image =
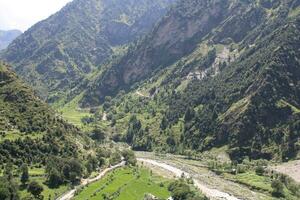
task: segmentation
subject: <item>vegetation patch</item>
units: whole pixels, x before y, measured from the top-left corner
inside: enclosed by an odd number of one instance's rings
[[[170,195],[167,188],[169,181],[160,177],[153,175],[152,172],[144,168],[131,168],[127,167],[127,168],[118,169],[106,175],[104,179],[91,184],[84,188],[78,194],[74,199],[77,200],[84,200],[88,199],[91,200],[95,200],[111,198],[118,200],[140,200],[148,193],[152,194],[157,197],[167,199]]]

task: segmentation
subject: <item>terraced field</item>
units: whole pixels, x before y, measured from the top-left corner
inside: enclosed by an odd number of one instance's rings
[[[74,200],[99,200],[103,199],[112,198],[118,200],[139,200],[143,199],[144,195],[148,193],[152,194],[159,198],[167,199],[170,195],[167,188],[169,180],[161,177],[154,174],[149,170],[144,168],[121,168],[109,173],[102,179],[87,186],[80,191],[78,193],[74,198]]]

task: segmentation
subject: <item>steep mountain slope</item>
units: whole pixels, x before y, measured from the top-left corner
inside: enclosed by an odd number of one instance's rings
[[[20,35],[22,34],[22,32],[18,30],[14,30],[4,31],[0,30],[0,50],[4,49],[16,38]]]
[[[230,5],[229,1],[212,1],[214,2],[198,0],[200,1],[182,1],[174,8],[164,18],[153,31],[132,49],[118,62],[101,75],[100,76],[92,87],[95,90],[87,92],[87,99],[95,99],[88,97],[93,95],[100,98],[94,102],[83,102],[83,104],[92,105],[103,101],[105,96],[115,95],[118,90],[123,89],[127,89],[136,82],[150,76],[152,72],[160,68],[168,66],[181,57],[191,52],[196,46],[198,41],[207,34],[219,23],[226,18],[235,10],[235,6],[229,10]],[[207,8],[211,5],[210,9]]]
[[[83,102],[84,105],[86,103],[94,105],[104,100],[104,96],[115,95],[119,89],[128,89],[133,84],[150,76],[157,71],[172,64],[182,57],[191,53],[201,41],[207,39],[206,36],[213,33],[216,37],[211,39],[220,41],[227,38],[226,34],[232,34],[232,42],[240,42],[245,35],[253,28],[260,24],[266,18],[266,14],[261,6],[255,6],[255,3],[249,3],[246,1],[205,1],[200,0],[198,1],[180,1],[167,15],[158,25],[156,28],[132,49],[116,64],[103,73],[92,87],[95,90],[87,92],[87,96],[93,96],[95,91],[95,96],[99,97],[98,102]],[[230,29],[220,37],[220,34],[214,32],[216,28],[223,26]],[[231,28],[238,30],[231,33]],[[85,99],[94,99],[88,97]]]
[[[156,1],[148,0],[74,0],[57,13],[45,20],[36,24],[11,44],[1,57],[14,66],[18,74],[23,77],[33,86],[40,91],[40,95],[47,98],[49,94],[55,95],[61,91],[68,89],[80,81],[81,79],[94,70],[111,56],[119,51],[121,45],[127,44],[147,32],[166,11],[173,0],[160,0]]]
[[[32,90],[21,81],[18,78],[6,64],[0,62],[0,148],[0,159],[1,163],[11,160],[15,163],[22,161],[31,163],[40,162],[47,158],[50,155],[59,155],[63,157],[72,156],[76,156],[80,151],[84,150],[82,145],[87,145],[88,142],[78,129],[67,123],[62,119],[47,105],[40,100],[34,95]]]
[[[274,156],[280,159],[284,159],[296,157],[299,152],[300,126],[300,97],[299,76],[300,70],[299,55],[300,41],[300,19],[277,29],[271,34],[255,42],[257,46],[245,51],[238,60],[228,67],[218,76],[202,83],[195,81],[190,84],[183,93],[180,98],[175,100],[176,94],[172,96],[169,102],[170,109],[166,115],[167,120],[170,124],[177,123],[178,119],[176,116],[185,116],[185,125],[182,137],[182,141],[185,147],[200,150],[205,150],[215,146],[229,144],[229,152],[233,159],[242,159],[245,155],[255,159],[260,158],[272,159]],[[201,106],[197,113],[193,108]],[[186,110],[186,105],[190,106],[189,111]]]
[[[151,33],[133,47],[118,61],[112,64],[91,83],[80,104],[85,107],[101,105],[111,119],[112,133],[122,132],[124,136],[114,135],[114,139],[128,141],[135,149],[144,150],[157,149],[174,152],[183,152],[187,149],[202,151],[215,147],[227,145],[232,159],[241,160],[246,156],[253,158],[283,159],[296,157],[299,151],[299,110],[300,106],[299,97],[299,20],[300,0],[278,1],[274,0],[256,1],[228,0],[196,1],[188,0],[179,2],[160,22]],[[117,97],[112,100],[106,96]],[[129,124],[127,129],[122,123]]]

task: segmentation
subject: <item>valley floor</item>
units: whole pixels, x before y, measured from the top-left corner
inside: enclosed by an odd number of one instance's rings
[[[175,175],[180,177],[182,173],[189,175],[192,177],[197,188],[210,198],[214,200],[220,199],[235,200],[239,199],[248,200],[270,200],[275,199],[265,191],[261,191],[252,189],[249,185],[241,184],[232,180],[230,180],[230,176],[225,175],[219,176],[207,169],[206,165],[198,161],[188,160],[181,156],[171,155],[156,155],[152,153],[142,152],[136,152],[138,158],[140,162],[142,162],[153,170],[156,171],[162,175],[169,176]],[[248,176],[249,182],[253,179],[257,178],[255,173]],[[261,184],[259,181],[268,181],[263,179],[258,181],[255,180],[254,179],[253,184]],[[249,174],[245,174],[246,177]]]

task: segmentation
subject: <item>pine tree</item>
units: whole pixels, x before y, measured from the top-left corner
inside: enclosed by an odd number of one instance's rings
[[[27,164],[23,164],[21,168],[22,174],[21,175],[21,179],[20,179],[22,184],[25,185],[29,180],[29,175],[28,168]]]

